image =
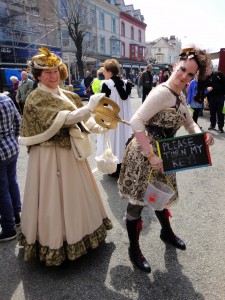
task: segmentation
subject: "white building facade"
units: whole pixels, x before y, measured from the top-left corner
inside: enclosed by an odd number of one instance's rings
[[[157,64],[173,64],[178,61],[180,52],[181,52],[181,41],[177,39],[174,35],[173,35],[168,38],[162,37],[151,42],[147,42],[146,45],[147,52],[146,55],[146,59],[149,61],[154,62]]]

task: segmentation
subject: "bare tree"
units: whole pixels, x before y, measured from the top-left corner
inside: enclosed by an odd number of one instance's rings
[[[78,70],[79,75],[82,79],[84,76],[84,57],[87,53],[87,44],[84,40],[85,35],[93,32],[93,28],[89,22],[88,17],[90,13],[89,1],[83,0],[59,0],[57,6],[54,0],[52,0],[52,7],[55,14],[57,15],[61,22],[61,25],[66,27],[70,36],[74,43],[76,48],[76,52],[75,52]]]

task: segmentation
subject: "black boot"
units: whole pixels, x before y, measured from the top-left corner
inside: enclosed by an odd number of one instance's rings
[[[142,228],[142,222],[141,218],[137,220],[128,221],[130,220],[126,221],[127,230],[130,243],[129,252],[130,259],[137,267],[145,272],[149,273],[151,272],[151,268],[148,262],[145,258],[141,252],[139,244],[139,238],[140,232]]]
[[[116,172],[109,174],[108,175],[112,177],[119,178],[121,167],[122,164],[120,163],[121,164],[117,164],[117,168]]]
[[[169,218],[170,213],[168,209],[165,209],[161,211],[157,211],[156,209],[155,213],[162,227],[160,236],[161,240],[170,244],[177,248],[182,250],[186,250],[186,246],[184,242],[178,237],[173,233],[170,223]]]

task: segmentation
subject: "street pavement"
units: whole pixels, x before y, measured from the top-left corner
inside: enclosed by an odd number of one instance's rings
[[[152,274],[147,274],[135,268],[129,260],[127,251],[128,241],[124,219],[127,201],[119,197],[116,179],[99,173],[96,169],[94,154],[90,157],[89,161],[101,193],[108,214],[113,223],[114,227],[108,234],[106,241],[99,248],[89,251],[88,254],[71,263],[68,269],[46,267],[35,260],[28,263],[23,261],[23,252],[16,241],[5,242],[0,244],[0,300],[6,300],[10,299],[21,300],[27,299],[32,300],[65,300],[69,299],[80,300],[123,300],[127,299],[142,300],[225,300],[225,177],[224,173],[225,155],[225,134],[221,134],[217,131],[212,131],[216,142],[210,149],[213,166],[183,171],[177,173],[180,197],[179,202],[171,208],[172,217],[171,222],[174,232],[186,241],[187,251],[181,251],[163,243],[159,238],[160,226],[152,210],[146,207],[143,212],[143,229],[140,239],[141,249],[152,268]],[[25,147],[21,147],[18,163],[18,174],[21,191],[23,196],[28,154]],[[141,99],[137,98],[136,89],[133,89],[131,98],[133,113],[141,104]],[[206,131],[209,124],[209,112],[204,110],[204,116],[199,118],[199,123]],[[95,136],[92,136],[93,149],[95,150],[96,144]],[[181,129],[177,135],[184,135],[185,131]]]

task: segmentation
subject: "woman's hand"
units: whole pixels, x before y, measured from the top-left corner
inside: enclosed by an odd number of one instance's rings
[[[206,140],[205,141],[208,146],[210,146],[214,144],[214,139],[211,133],[206,133]]]
[[[90,111],[90,112],[94,112],[95,108],[97,107],[100,100],[104,97],[105,97],[105,93],[97,93],[99,94],[95,94],[91,96],[87,105]]]
[[[163,172],[163,162],[161,158],[160,158],[155,154],[154,154],[149,157],[149,161],[151,165],[151,167],[155,170],[162,172]]]

